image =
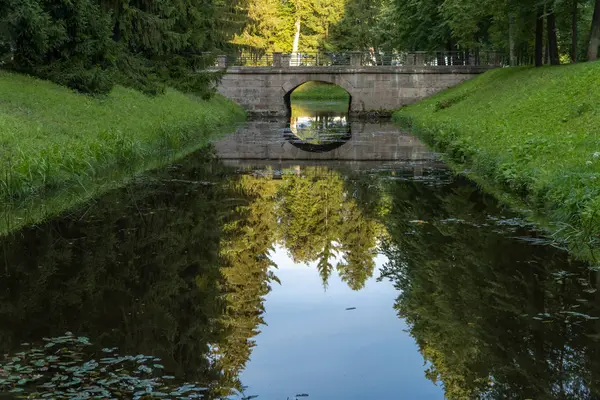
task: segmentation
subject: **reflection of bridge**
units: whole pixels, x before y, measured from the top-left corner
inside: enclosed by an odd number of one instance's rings
[[[473,65],[461,58],[462,64],[458,65],[453,61],[445,65],[429,62],[424,58],[418,58],[403,65],[363,65],[363,58],[350,59],[349,65],[343,65],[318,63],[307,66],[294,66],[280,53],[277,57],[273,55],[267,66],[230,66],[219,85],[218,90],[221,94],[235,101],[254,114],[282,116],[288,114],[289,95],[298,86],[309,81],[321,81],[335,84],[345,89],[351,96],[350,113],[356,114],[394,110],[464,81],[499,65],[495,63],[477,63]],[[219,63],[220,67],[227,67],[227,60],[221,59]]]
[[[277,124],[273,122],[253,121],[245,125],[239,132],[225,137],[215,143],[218,156],[228,164],[247,165],[260,165],[264,163],[271,165],[278,163],[284,165],[318,165],[322,163],[332,165],[340,162],[358,169],[389,166],[405,166],[415,170],[415,174],[419,175],[424,168],[430,167],[443,168],[443,164],[438,159],[426,146],[413,136],[399,133],[396,126],[353,122],[352,127],[352,138],[339,147],[327,152],[310,152],[302,150],[286,140],[283,134],[285,123]]]

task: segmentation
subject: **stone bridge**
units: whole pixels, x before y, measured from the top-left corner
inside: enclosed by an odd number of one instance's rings
[[[251,114],[275,116],[283,116],[288,114],[290,93],[298,86],[309,81],[317,81],[335,84],[345,89],[351,95],[350,114],[357,115],[378,112],[388,113],[401,107],[415,102],[442,90],[456,85],[492,68],[491,66],[295,66],[287,67],[267,66],[261,67],[237,66],[228,68],[218,87],[218,92],[241,105]]]

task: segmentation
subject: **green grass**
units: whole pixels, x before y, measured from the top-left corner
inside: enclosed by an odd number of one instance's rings
[[[531,211],[533,216],[547,227],[551,224],[557,236],[573,246],[580,246],[577,253],[591,255],[589,249],[596,248],[600,241],[600,62],[556,67],[500,69],[491,71],[461,85],[398,111],[394,116],[396,121],[445,154],[451,165],[460,172],[465,172],[473,179],[505,201]]]
[[[310,81],[299,86],[292,92],[291,97],[292,100],[345,100],[349,102],[350,96],[346,90],[336,85],[324,82]]]
[[[21,75],[0,71],[0,201],[4,205],[0,219],[0,234],[41,220],[71,207],[78,202],[92,198],[101,192],[124,183],[133,176],[151,168],[160,166],[201,147],[215,136],[233,129],[235,123],[242,121],[246,117],[242,109],[220,96],[204,101],[170,89],[164,96],[148,97],[134,90],[117,87],[105,97],[86,96],[49,82]]]

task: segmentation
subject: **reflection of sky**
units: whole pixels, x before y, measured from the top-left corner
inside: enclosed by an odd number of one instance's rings
[[[333,273],[326,293],[323,289],[321,279],[314,265],[308,266],[294,264],[283,249],[277,248],[271,259],[280,267],[276,272],[283,286],[274,283],[272,292],[266,297],[265,305],[267,326],[262,327],[262,333],[256,337],[256,344],[251,359],[241,377],[242,383],[248,387],[245,395],[259,395],[258,399],[279,400],[293,399],[296,394],[307,393],[310,400],[331,399],[443,399],[442,387],[437,387],[425,378],[423,360],[412,338],[405,332],[406,326],[396,315],[393,306],[397,293],[389,281],[378,283],[372,277],[361,292],[353,292]],[[382,255],[376,259],[377,269],[386,261]],[[347,307],[356,307],[356,310],[346,311]]]

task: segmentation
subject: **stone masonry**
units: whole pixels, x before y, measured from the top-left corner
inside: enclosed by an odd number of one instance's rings
[[[389,112],[422,99],[444,89],[454,86],[490,69],[486,66],[374,66],[362,67],[342,66],[308,67],[293,67],[229,67],[218,87],[218,92],[241,105],[251,114],[283,116],[288,114],[289,95],[297,86],[309,81],[321,81],[335,84],[345,89],[351,96],[350,112],[353,116],[373,112]]]

